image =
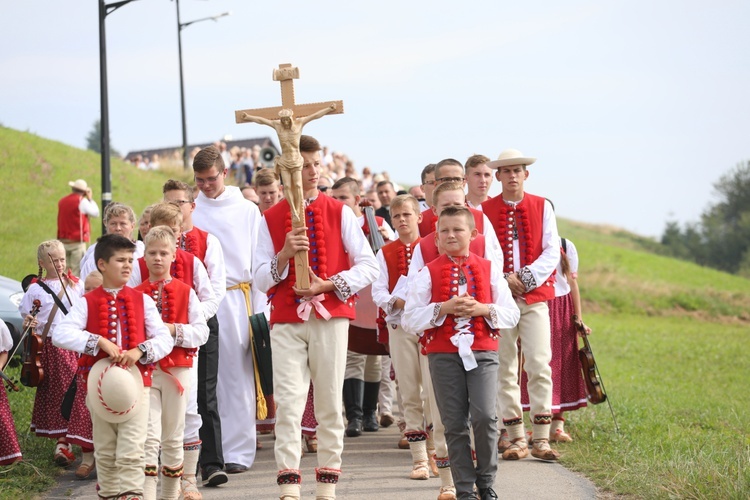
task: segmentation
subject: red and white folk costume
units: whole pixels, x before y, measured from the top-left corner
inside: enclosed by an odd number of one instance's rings
[[[21,302],[18,309],[23,318],[32,310],[34,300],[39,300],[42,305],[36,317],[38,324],[35,329],[35,333],[41,335],[46,327],[53,309],[57,309],[47,334],[41,357],[41,364],[45,375],[41,384],[37,387],[30,429],[38,436],[57,439],[66,437],[68,429],[68,421],[62,416],[60,408],[66,392],[76,372],[78,364],[78,357],[76,353],[55,347],[52,343],[56,329],[65,317],[64,312],[56,307],[53,297],[44,290],[38,283],[34,282],[30,285]],[[67,284],[65,289],[73,305],[64,294],[60,300],[69,311],[78,302],[84,291],[83,283],[73,276],[69,275],[65,279]],[[62,288],[60,280],[47,278],[43,280],[55,295],[60,295]]]
[[[106,289],[100,287],[85,295],[83,300],[79,300],[57,328],[53,341],[56,346],[83,354],[79,361],[79,369],[82,373],[85,381],[92,366],[99,360],[108,356],[98,347],[99,336],[103,336],[124,350],[139,348],[145,353],[136,364],[142,376],[144,385],[143,397],[148,401],[154,363],[166,356],[172,349],[174,342],[162,320],[153,300],[149,297],[128,287],[117,289]],[[93,435],[100,497],[113,497],[127,492],[142,494],[144,481],[143,475],[145,466],[144,449],[146,434],[142,431],[148,426],[148,405],[141,405],[131,419],[119,424],[111,423],[92,413]]]
[[[299,468],[301,448],[300,420],[311,377],[315,386],[315,412],[318,423],[318,443],[317,496],[334,497],[340,471],[344,429],[342,413],[342,390],[346,360],[349,320],[354,319],[354,294],[374,281],[378,272],[376,260],[351,209],[324,195],[306,201],[304,217],[310,243],[309,266],[317,276],[334,284],[336,291],[319,295],[309,300],[301,300],[292,290],[295,280],[293,265],[278,269],[278,254],[284,246],[286,233],[291,230],[291,217],[288,202],[284,199],[264,213],[254,259],[254,280],[259,289],[268,293],[271,305],[271,338],[273,354],[274,393],[277,410],[275,455],[279,472],[277,479],[282,496],[299,497],[301,478]]]
[[[529,377],[528,389],[530,395],[533,430],[533,439],[548,439],[552,413],[552,390],[549,310],[546,301],[554,297],[555,270],[560,258],[560,245],[555,216],[550,203],[543,198],[525,193],[521,202],[506,202],[501,195],[482,204],[484,212],[491,220],[504,254],[504,274],[516,273],[526,290],[522,297],[514,297],[522,315],[518,324],[515,328],[502,331],[499,350],[500,362],[498,396],[498,414],[502,419],[511,440],[524,437],[524,431],[518,375],[518,353],[517,342],[519,338],[524,358],[524,369]]]
[[[227,292],[216,313],[220,328],[218,381],[216,392],[221,422],[223,457],[225,462],[251,467],[256,453],[256,395],[252,351],[250,343],[249,315],[265,310],[267,299],[253,283],[253,264],[255,249],[260,243],[258,231],[262,217],[257,206],[245,198],[236,186],[225,186],[224,191],[215,198],[206,197],[202,192],[196,197],[196,207],[193,213],[193,223],[199,227],[208,229],[219,240],[224,253]],[[244,415],[241,420],[236,415]],[[248,311],[248,302],[252,310]]]
[[[12,464],[22,459],[22,454],[18,442],[12,414],[6,392],[5,384],[0,381],[0,435],[3,436],[0,440],[0,466]],[[0,321],[0,353],[12,351],[13,346],[13,340],[9,330],[3,321]]]
[[[208,337],[208,328],[201,304],[194,290],[188,285],[177,279],[147,281],[134,288],[153,299],[164,323],[175,324],[174,348],[168,355],[159,361],[154,369],[150,394],[148,431],[145,446],[146,467],[145,472],[144,499],[155,500],[159,473],[158,464],[162,463],[161,474],[163,479],[161,497],[165,499],[178,499],[180,479],[183,473],[183,444],[187,399],[192,390],[197,369],[193,367],[198,348],[204,344]]]
[[[438,217],[432,208],[422,211],[422,221],[418,224],[420,236],[423,238],[436,230],[436,226],[438,219]],[[479,234],[487,234],[490,230],[491,226],[490,222],[483,214],[481,210],[472,208],[467,205],[475,220],[475,225]]]

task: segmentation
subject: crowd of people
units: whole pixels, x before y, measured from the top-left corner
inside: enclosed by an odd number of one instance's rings
[[[113,201],[103,213],[106,234],[82,252],[90,239],[89,218],[100,214],[84,180],[69,183],[73,192],[59,202],[58,239],[41,243],[36,256],[39,268],[19,307],[25,325],[41,336],[44,377],[38,385],[31,425],[35,435],[57,440],[53,460],[64,467],[76,460],[73,445],[79,446],[83,457],[75,475],[84,480],[96,469],[99,498],[200,499],[202,486],[218,486],[252,467],[259,446],[258,432],[273,432],[281,500],[300,499],[302,453],[317,453],[316,499],[335,499],[345,441],[396,424],[402,432],[398,447],[410,450],[414,465],[405,474],[414,481],[440,477],[437,499],[493,499],[498,459],[558,461],[560,453],[550,445],[573,440],[564,427],[564,413],[586,406],[587,396],[577,355],[578,335],[591,332],[583,322],[577,282],[578,254],[572,241],[559,238],[552,202],[524,190],[534,159],[508,148],[495,160],[475,154],[463,162],[448,158],[424,167],[419,184],[408,191],[366,168],[359,174],[345,155],[324,149],[314,137],[301,138],[303,213],[294,213],[274,168],[258,168],[257,151],[229,152],[218,143],[193,155],[194,185],[169,179],[137,222],[133,208]],[[22,460],[5,391],[0,389],[1,465]],[[0,367],[7,357],[9,334],[0,330]],[[256,340],[270,330],[270,354]],[[502,194],[489,197],[492,180],[501,182]],[[524,412],[528,412],[531,430],[527,433]]]

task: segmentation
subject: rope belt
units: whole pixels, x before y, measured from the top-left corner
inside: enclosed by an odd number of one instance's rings
[[[258,366],[258,358],[254,341],[252,327],[248,318],[253,315],[251,299],[250,297],[251,285],[249,282],[242,282],[227,288],[227,291],[237,290],[241,290],[244,296],[248,320],[248,332],[253,354],[253,365],[255,382],[256,396],[256,418],[260,420],[266,419],[268,414],[267,403],[260,384],[260,376]]]

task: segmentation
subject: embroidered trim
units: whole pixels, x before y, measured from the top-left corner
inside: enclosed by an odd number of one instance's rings
[[[437,466],[439,469],[442,468],[446,468],[450,467],[450,462],[449,457],[439,457],[435,456],[434,458]]]
[[[202,442],[200,440],[195,442],[189,443],[185,443],[183,446],[183,450],[186,451],[193,451],[200,450]]]
[[[277,477],[277,484],[280,485],[288,484],[292,484],[301,485],[301,477],[300,470],[296,469],[286,469],[278,472]]]
[[[428,439],[428,434],[424,431],[412,431],[404,433],[404,436],[409,443],[414,443],[424,441]]]
[[[151,342],[147,341],[138,345],[139,349],[144,350],[141,346],[145,347],[145,361],[142,357],[140,361],[143,364],[150,364],[155,362],[155,354]]]
[[[519,425],[523,423],[523,421],[522,417],[512,417],[514,418],[507,419],[503,419],[503,423],[506,427],[510,426]]]
[[[183,476],[183,465],[181,464],[178,466],[174,467],[162,466],[161,473],[165,477],[178,478]]]
[[[433,311],[433,315],[431,320],[430,323],[433,327],[438,327],[437,322],[438,319],[440,315],[440,309],[442,305],[442,302],[439,302],[434,305]]]
[[[532,274],[530,269],[527,267],[523,267],[517,273],[519,278],[524,285],[525,289],[527,293],[537,288],[536,282]]]
[[[316,468],[316,481],[322,483],[337,484],[341,471],[340,469],[324,468]]]
[[[339,292],[343,300],[347,300],[352,294],[351,289],[345,279],[338,274],[337,274],[328,278],[334,285]]]
[[[278,254],[272,258],[270,268],[271,276],[275,283],[279,283],[282,279],[278,271]]]
[[[499,324],[499,316],[497,311],[496,304],[489,304],[490,321],[491,321],[493,327],[496,328]]]
[[[158,477],[158,466],[154,465],[146,465],[145,470],[145,476],[150,477]]]
[[[184,334],[183,325],[178,323],[174,323],[175,331],[175,336],[174,345],[178,347],[182,346],[184,342]]]
[[[89,334],[89,338],[88,338],[84,352],[84,354],[91,356],[96,356],[96,351],[99,337],[101,336],[94,334]]]
[[[533,418],[533,424],[538,425],[550,425],[552,421],[552,415],[550,414],[536,414]]]

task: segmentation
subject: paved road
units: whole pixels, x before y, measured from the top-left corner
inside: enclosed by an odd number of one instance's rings
[[[408,478],[411,467],[411,457],[408,450],[399,450],[396,445],[399,435],[396,425],[373,433],[365,433],[362,437],[345,439],[343,474],[337,488],[337,498],[345,500],[395,499],[414,500],[435,500],[440,487],[439,477],[424,481],[415,481]],[[547,463],[531,458],[516,462],[500,462],[495,488],[500,497],[546,499],[595,499],[597,495],[596,489],[591,482],[555,463]],[[276,467],[273,455],[273,441],[270,435],[260,436],[263,447],[258,453],[255,463],[251,470],[243,474],[231,475],[228,483],[218,488],[202,488],[203,499],[278,499],[278,489],[275,482]],[[96,500],[95,480],[79,481],[74,476],[75,465],[59,478],[58,485],[44,498],[51,499],[72,498],[86,500]],[[307,453],[302,460],[301,466],[303,477],[302,498],[314,498],[316,455]]]

